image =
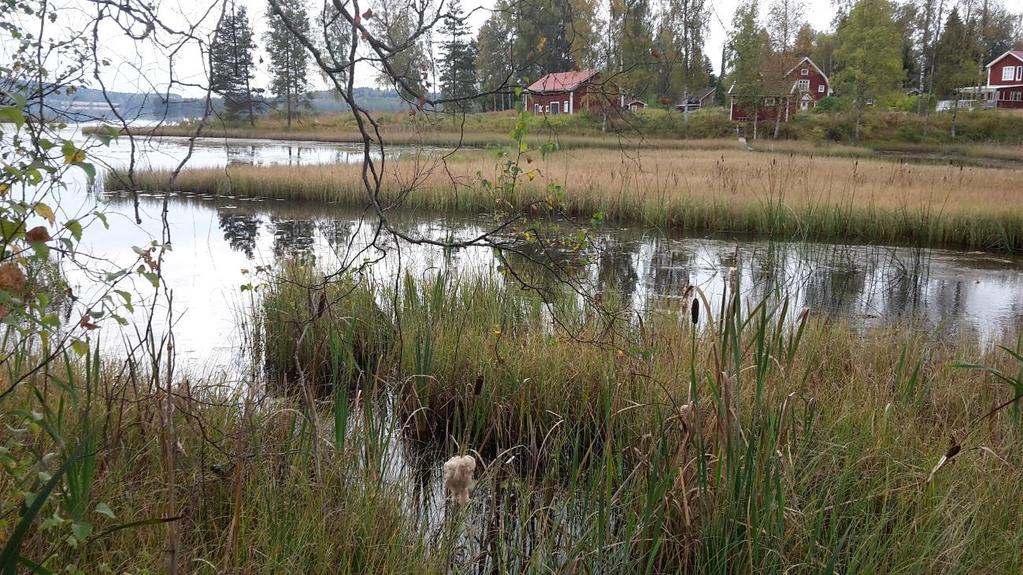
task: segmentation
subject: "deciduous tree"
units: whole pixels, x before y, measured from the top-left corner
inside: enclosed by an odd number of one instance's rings
[[[855,133],[858,139],[860,122],[864,108],[898,89],[904,77],[901,50],[902,40],[892,18],[893,10],[889,0],[859,0],[852,10],[848,18],[838,29],[835,59],[839,69],[833,77],[836,88],[843,95],[851,99],[858,114]]]

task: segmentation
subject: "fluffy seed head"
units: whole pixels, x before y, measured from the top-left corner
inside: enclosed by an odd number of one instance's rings
[[[476,464],[475,459],[471,456],[453,456],[443,464],[443,476],[445,489],[450,493],[452,498],[459,504],[467,504],[469,500],[469,489],[473,482],[473,477]]]

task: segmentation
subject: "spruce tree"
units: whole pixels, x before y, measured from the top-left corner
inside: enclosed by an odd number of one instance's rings
[[[449,15],[445,18],[443,27],[440,32],[444,40],[442,47],[444,51],[439,80],[442,98],[446,100],[457,100],[446,105],[450,109],[469,110],[472,106],[471,100],[477,93],[476,55],[477,49],[475,40],[471,38],[459,0],[452,0],[449,10]]]
[[[253,34],[244,6],[238,7],[232,1],[216,30],[210,49],[211,71],[211,89],[223,97],[227,119],[234,120],[240,117],[242,113],[247,113],[250,124],[254,123],[253,94],[251,83],[254,65],[253,58]]]
[[[943,30],[935,47],[935,69],[933,79],[933,90],[936,96],[943,98],[954,96],[958,88],[973,85],[976,81],[976,63],[973,58],[976,53],[976,49],[971,32],[961,18],[957,8],[953,8],[947,19]]]
[[[308,19],[304,0],[279,0],[280,13],[276,13],[271,5],[267,12],[268,28],[264,38],[270,59],[271,89],[278,102],[283,101],[286,107],[288,129],[290,129],[295,112],[305,97],[308,80],[308,54],[297,36],[291,32],[290,26],[306,37],[310,36]]]

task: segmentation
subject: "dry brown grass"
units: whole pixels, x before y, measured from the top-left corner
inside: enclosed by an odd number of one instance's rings
[[[840,238],[852,240],[941,244],[1010,251],[1023,249],[1023,190],[1020,170],[907,164],[792,154],[765,154],[731,150],[646,150],[635,152],[592,149],[528,155],[520,165],[525,171],[513,193],[496,194],[485,190],[482,180],[500,181],[502,161],[487,153],[471,153],[447,160],[426,154],[385,164],[385,199],[392,200],[401,191],[416,190],[403,199],[404,206],[470,212],[491,210],[504,201],[520,209],[538,201],[554,201],[572,215],[587,216],[601,212],[611,220],[673,227],[696,232],[752,232],[806,239]],[[365,206],[359,165],[329,165],[310,167],[237,167],[185,171],[174,185],[175,189],[199,192],[315,200]],[[143,174],[136,186],[146,189],[167,189],[166,173]]]

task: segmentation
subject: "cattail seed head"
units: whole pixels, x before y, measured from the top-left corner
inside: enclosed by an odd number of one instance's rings
[[[695,297],[692,302],[691,311],[691,321],[694,326],[699,323],[700,310],[699,299]]]
[[[476,465],[475,459],[471,456],[453,456],[443,464],[443,478],[446,491],[450,493],[451,497],[456,503],[463,505],[469,503],[469,489],[473,482],[473,476]]]

